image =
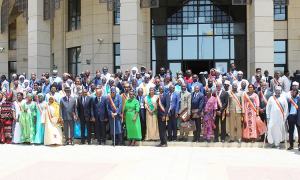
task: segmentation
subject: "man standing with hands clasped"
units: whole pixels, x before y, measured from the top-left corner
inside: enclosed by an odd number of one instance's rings
[[[183,113],[187,112],[187,119],[190,119],[191,111],[191,92],[190,94],[187,90],[187,84],[183,83],[182,82],[181,89],[182,89],[179,95],[180,95],[179,111],[177,112],[180,114],[185,114]],[[183,133],[183,129],[184,128],[180,127],[180,139],[179,137],[178,141],[182,141],[187,142],[188,140],[188,132]],[[180,126],[183,121],[180,117],[179,120]],[[183,137],[184,134],[184,139]]]
[[[294,141],[294,130],[295,126],[296,126],[298,134],[298,150],[300,151],[299,141],[300,139],[300,127],[298,123],[297,124],[298,118],[298,111],[299,107],[297,103],[298,101],[299,103],[298,89],[294,88],[291,92],[292,96],[288,98],[287,98],[289,109],[288,123],[289,125],[289,138],[290,146],[288,149],[288,150],[292,150],[293,149]]]
[[[200,92],[200,88],[198,85],[194,87],[194,91],[191,96],[191,103],[192,115],[191,120],[195,121],[196,127],[196,131],[193,132],[194,136],[192,143],[193,142],[200,142],[201,126],[201,120],[200,116],[202,112],[204,106],[205,96]]]
[[[168,111],[170,107],[170,98],[169,94],[164,92],[164,88],[163,86],[159,86],[160,97],[158,99],[158,109],[157,114],[158,120],[159,134],[161,142],[157,147],[167,147],[166,132],[166,120],[168,113]]]
[[[78,114],[77,109],[76,102],[75,98],[71,97],[71,91],[70,87],[67,87],[63,90],[65,90],[66,96],[61,99],[60,104],[60,112],[61,118],[60,116],[61,121],[64,125],[65,139],[66,140],[64,144],[63,145],[65,146],[69,144],[69,140],[71,140],[71,144],[73,147],[74,143],[74,140],[73,142],[74,136],[74,121],[77,120]],[[74,115],[75,113],[75,117]]]

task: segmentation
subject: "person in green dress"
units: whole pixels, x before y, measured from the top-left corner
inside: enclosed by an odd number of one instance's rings
[[[129,141],[129,146],[134,146],[136,140],[141,140],[142,137],[141,132],[141,125],[140,121],[139,112],[140,107],[139,102],[136,98],[135,100],[135,92],[132,90],[130,90],[129,93],[129,97],[130,99],[126,101],[125,105],[124,114],[124,119],[126,123],[127,133],[127,138]]]
[[[36,114],[35,102],[32,101],[33,97],[33,94],[29,93],[27,95],[27,99],[26,103],[23,104],[23,109],[20,115],[19,121],[22,126],[21,133],[21,142],[23,143],[25,142],[31,144],[29,143],[34,143],[35,137],[35,133]]]

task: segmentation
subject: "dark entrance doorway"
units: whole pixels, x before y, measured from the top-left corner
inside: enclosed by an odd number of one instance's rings
[[[194,74],[199,74],[199,72],[203,72],[205,71],[209,72],[210,69],[214,67],[213,62],[214,61],[201,61],[197,60],[199,61],[186,61],[184,62],[185,66],[185,69],[191,69]]]

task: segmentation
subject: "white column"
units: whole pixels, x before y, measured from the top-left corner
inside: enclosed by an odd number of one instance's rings
[[[144,47],[143,38],[144,33],[143,30],[143,12],[140,6],[140,0],[121,0],[120,17],[120,48],[121,70],[130,69],[135,66],[138,67],[142,65],[145,60],[142,59],[144,58],[143,51]]]
[[[274,69],[274,30],[273,25],[274,27],[273,14],[273,0],[253,0],[250,9],[250,78],[254,75],[256,68],[260,68],[263,70],[261,71],[268,70],[271,76],[273,75]]]
[[[51,63],[50,62],[51,51],[50,47],[51,43],[50,38],[50,21],[44,21],[44,13],[43,15],[44,7],[44,2],[41,0],[28,0],[28,19],[29,17],[28,24],[28,77],[33,72],[37,73],[37,77],[41,77],[42,72],[49,72]]]

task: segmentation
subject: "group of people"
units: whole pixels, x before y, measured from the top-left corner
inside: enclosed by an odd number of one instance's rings
[[[127,69],[124,74],[120,69],[116,74],[110,74],[107,67],[97,70],[95,77],[91,77],[89,69],[81,73],[79,77],[64,73],[61,79],[57,76],[58,72],[54,70],[51,77],[48,73],[43,73],[41,79],[37,79],[35,73],[31,73],[30,79],[26,79],[26,73],[19,75],[14,74],[11,81],[6,79],[5,75],[1,75],[1,87],[0,100],[1,112],[0,116],[1,124],[1,143],[29,143],[51,145],[74,145],[74,133],[78,132],[81,136],[81,144],[92,144],[92,134],[99,145],[105,145],[107,137],[111,137],[114,144],[124,145],[125,137],[129,142],[129,146],[133,146],[136,141],[160,141],[158,147],[167,147],[167,141],[182,141],[187,142],[189,134],[193,132],[193,142],[211,142],[213,137],[213,142],[239,142],[243,140],[247,142],[264,141],[265,136],[270,148],[280,148],[279,143],[287,139],[287,130],[290,144],[289,149],[293,149],[294,135],[300,136],[299,93],[300,71],[297,70],[291,80],[287,70],[281,78],[281,73],[277,71],[274,78],[265,71],[263,76],[260,67],[256,69],[255,75],[248,80],[243,79],[243,72],[235,70],[235,64],[230,64],[230,72],[222,74],[218,69],[211,69],[209,73],[205,71],[194,75],[190,69],[185,72],[179,71],[173,76],[171,70],[162,67],[157,75],[153,75],[153,71],[143,66],[138,70],[135,66],[132,70]],[[74,128],[76,122],[80,123],[80,128]],[[106,134],[108,125],[110,126],[109,132],[110,136]]]

